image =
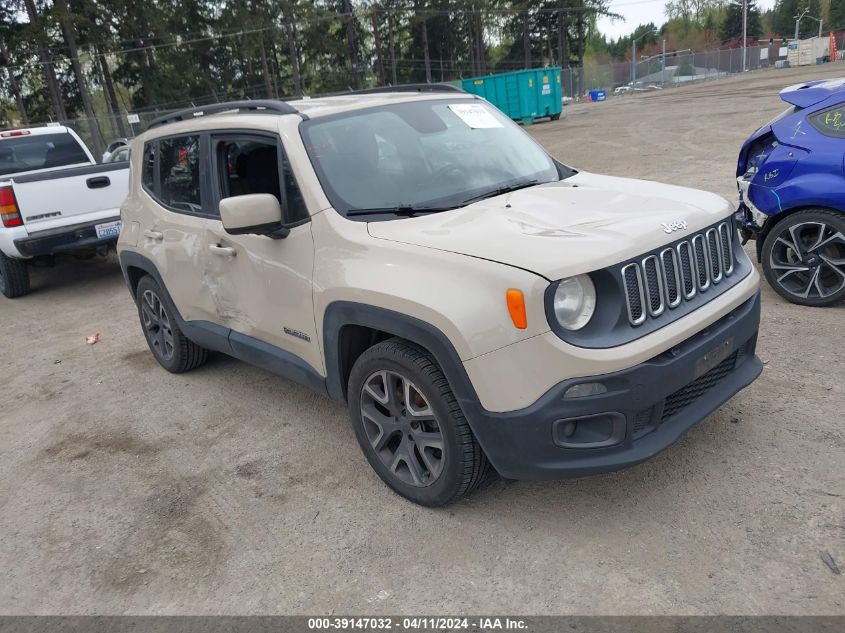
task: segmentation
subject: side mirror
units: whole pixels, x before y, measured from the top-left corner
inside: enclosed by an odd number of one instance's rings
[[[219,204],[219,211],[223,226],[227,233],[234,235],[242,235],[246,234],[263,235],[277,239],[286,237],[290,231],[282,226],[282,211],[281,206],[277,198],[271,194],[249,194],[222,199]]]

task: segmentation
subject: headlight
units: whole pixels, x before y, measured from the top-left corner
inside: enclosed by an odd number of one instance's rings
[[[560,326],[568,330],[578,330],[584,327],[590,320],[595,312],[596,304],[596,297],[595,286],[588,275],[578,275],[577,276],[564,279],[558,282],[554,293],[552,306],[554,314]]]

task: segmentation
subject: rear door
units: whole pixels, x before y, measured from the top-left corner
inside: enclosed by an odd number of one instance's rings
[[[255,235],[230,235],[224,229],[217,211],[208,223],[206,276],[216,282],[211,289],[220,324],[231,329],[230,342],[233,348],[242,355],[250,352],[238,346],[253,345],[257,340],[295,355],[315,369],[322,367],[313,309],[312,280],[314,253],[310,218],[278,136],[245,132],[211,136],[212,189],[217,203],[222,198],[253,193],[270,193],[280,200],[290,232],[284,240]],[[251,356],[257,362],[254,352]]]
[[[206,253],[205,245],[210,201],[206,187],[202,186],[205,176],[201,156],[208,141],[207,136],[194,134],[168,137],[146,143],[143,148],[142,183],[142,196],[146,198],[137,217],[140,223],[138,247],[144,256],[154,262],[170,296],[183,319],[190,321],[217,321],[217,316],[211,290],[217,281],[204,276]]]

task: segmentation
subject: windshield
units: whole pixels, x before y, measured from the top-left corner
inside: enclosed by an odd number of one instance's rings
[[[56,133],[0,138],[0,175],[6,175],[29,171],[89,163],[89,158],[76,140],[69,133]]]
[[[534,183],[555,181],[560,178],[556,165],[538,144],[498,110],[479,100],[408,102],[307,121],[301,126],[304,143],[319,178],[334,208],[343,213],[362,210],[437,209],[454,208],[484,197]]]

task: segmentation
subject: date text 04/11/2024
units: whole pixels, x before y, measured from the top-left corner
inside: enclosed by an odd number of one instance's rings
[[[337,630],[405,630],[409,631],[428,630],[444,631],[453,630],[473,630],[478,631],[507,630],[526,630],[527,626],[525,620],[507,618],[491,617],[469,618],[460,617],[456,618],[444,617],[423,616],[398,618],[386,617],[342,617],[308,618],[308,629],[322,631]]]

